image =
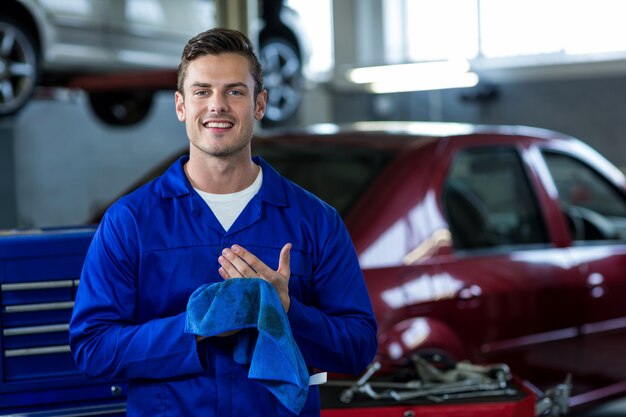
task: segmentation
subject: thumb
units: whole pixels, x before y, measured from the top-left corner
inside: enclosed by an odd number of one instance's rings
[[[282,247],[279,257],[279,263],[278,272],[279,272],[287,277],[291,276],[290,275],[290,251],[292,247],[292,243],[287,243]]]

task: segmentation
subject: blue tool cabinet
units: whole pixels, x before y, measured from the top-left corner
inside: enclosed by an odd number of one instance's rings
[[[0,416],[15,413],[22,415],[52,416],[73,415],[124,415],[124,397],[126,389],[123,383],[107,381],[91,381],[82,376],[71,356],[68,339],[68,328],[76,292],[85,255],[93,236],[94,228],[81,227],[60,229],[0,232],[0,300],[1,304],[0,327],[2,331],[0,335]]]

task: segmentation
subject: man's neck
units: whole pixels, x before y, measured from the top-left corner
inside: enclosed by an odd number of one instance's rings
[[[192,155],[190,155],[190,159],[184,166],[185,174],[194,188],[213,194],[225,194],[237,192],[246,188],[252,184],[256,178],[259,172],[259,167],[252,161],[250,156],[235,158],[231,159],[210,157],[204,158]]]

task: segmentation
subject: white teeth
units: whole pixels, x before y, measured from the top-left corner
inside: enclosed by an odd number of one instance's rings
[[[222,122],[207,122],[205,125],[206,127],[211,128],[228,128],[232,126],[232,123]]]

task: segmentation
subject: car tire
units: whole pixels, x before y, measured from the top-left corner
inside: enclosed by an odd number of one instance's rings
[[[31,34],[17,21],[7,17],[0,16],[0,117],[11,115],[22,109],[32,96],[38,81],[40,70],[39,49]]]
[[[302,70],[302,61],[299,49],[295,44],[283,37],[270,36],[266,38],[261,38],[259,52],[259,57],[264,75],[264,83],[268,93],[267,107],[262,124],[268,126],[286,124],[295,118],[301,103],[304,89]]]
[[[142,122],[148,115],[152,107],[154,92],[150,91],[121,91],[119,92],[107,92],[89,93],[89,99],[91,107],[94,113],[100,120],[106,124],[114,126],[129,126]]]

